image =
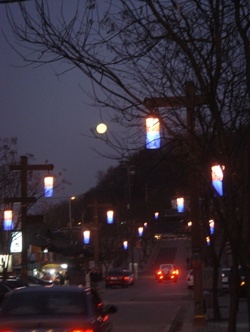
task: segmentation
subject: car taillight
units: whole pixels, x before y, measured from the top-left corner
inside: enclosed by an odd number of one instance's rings
[[[157,275],[159,279],[163,279],[163,275],[162,271],[158,271],[157,274]]]
[[[172,273],[172,274],[177,275],[179,274],[179,271],[178,270],[174,270]]]
[[[108,314],[107,316],[106,314],[103,318],[103,320],[104,322],[108,320],[109,318]]]
[[[128,281],[129,279],[128,275],[127,277],[126,275],[124,278],[125,281]]]
[[[91,328],[86,328],[88,329],[73,329],[69,331],[71,332],[93,332],[95,331]]]

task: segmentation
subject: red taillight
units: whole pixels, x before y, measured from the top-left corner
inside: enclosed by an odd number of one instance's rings
[[[108,314],[107,316],[106,314],[103,318],[103,320],[104,322],[108,320],[109,318]]]
[[[162,271],[157,271],[157,274],[158,276],[162,275]]]
[[[177,275],[179,274],[179,271],[178,270],[174,270],[172,273],[172,274]]]
[[[91,328],[86,328],[88,329],[73,329],[69,331],[71,332],[93,332],[95,331]]]
[[[125,281],[128,281],[129,279],[128,275],[127,277],[126,275],[124,278]]]

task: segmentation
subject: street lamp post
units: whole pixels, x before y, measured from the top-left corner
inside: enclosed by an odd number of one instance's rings
[[[194,165],[190,165],[189,174],[190,198],[190,216],[192,223],[191,239],[192,241],[192,261],[194,276],[194,316],[193,325],[206,325],[203,301],[202,267],[201,252],[201,233],[199,219],[199,207],[198,184],[197,174]],[[195,88],[194,83],[191,81],[185,83],[185,96],[162,98],[146,98],[144,101],[144,105],[149,108],[166,107],[177,107],[181,108],[186,107],[187,113],[187,119],[188,139],[190,144],[192,157],[196,157],[196,149],[193,135],[194,131],[195,116],[194,115],[196,106],[206,104],[206,99],[204,95],[195,95]]]
[[[94,253],[94,261],[96,266],[100,265],[99,264],[99,222],[98,209],[101,208],[106,208],[110,209],[112,208],[112,204],[108,203],[98,203],[97,199],[93,199],[93,204],[89,204],[88,207],[92,207],[93,209],[93,224],[92,228],[93,232]]]
[[[10,165],[10,171],[21,171],[21,197],[19,198],[13,197],[15,198],[5,199],[5,201],[20,202],[21,204],[21,220],[22,242],[22,264],[21,273],[23,280],[27,281],[28,275],[28,260],[27,253],[28,249],[27,228],[27,207],[30,202],[34,202],[36,201],[35,197],[28,197],[28,171],[53,170],[54,166],[51,164],[33,165],[29,165],[27,156],[21,156],[20,165]]]
[[[69,199],[69,228],[72,229],[72,200],[75,200],[76,198],[75,196],[71,196]]]

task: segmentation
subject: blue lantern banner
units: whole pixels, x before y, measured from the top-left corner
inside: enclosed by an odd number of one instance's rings
[[[225,168],[219,165],[215,165],[211,167],[212,173],[212,184],[216,192],[219,196],[223,196],[223,169]]]
[[[13,230],[14,226],[14,224],[12,218],[12,210],[5,210],[4,213],[4,231],[9,231]]]
[[[47,197],[52,197],[53,195],[53,177],[49,176],[44,178],[44,196]]]
[[[143,227],[139,227],[138,230],[138,234],[140,238],[143,234],[143,229],[144,231]]]
[[[90,231],[89,230],[85,230],[83,233],[83,243],[85,244],[89,244],[90,242]]]
[[[123,241],[123,246],[124,250],[127,250],[128,248],[128,241]]]
[[[184,205],[184,199],[183,197],[179,197],[179,199],[178,197],[176,201],[177,203],[177,209],[178,213],[183,213],[185,208]]]
[[[151,116],[146,118],[146,148],[149,149],[159,149],[160,147],[161,140],[160,139],[160,122],[158,117],[155,117]]]
[[[212,220],[209,220],[209,222],[210,234],[213,235],[214,233],[214,220],[210,219]]]
[[[107,223],[109,224],[113,224],[114,218],[114,211],[113,210],[109,210],[108,212],[107,210]]]

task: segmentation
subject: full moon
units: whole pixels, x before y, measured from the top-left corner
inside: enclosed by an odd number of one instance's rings
[[[97,125],[96,130],[99,134],[102,134],[106,132],[107,131],[107,127],[106,124],[102,123],[101,123]]]

